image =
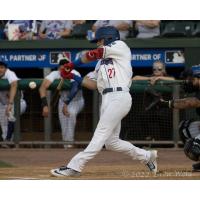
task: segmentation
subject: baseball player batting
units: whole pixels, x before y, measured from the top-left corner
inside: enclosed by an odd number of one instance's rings
[[[61,76],[64,78],[72,78],[83,86],[93,90],[97,88],[102,97],[102,101],[100,118],[92,139],[86,149],[74,156],[70,162],[66,166],[51,170],[51,174],[55,176],[76,176],[80,175],[86,163],[99,153],[104,145],[109,150],[111,150],[124,153],[130,156],[131,159],[140,161],[147,166],[150,171],[155,175],[157,171],[157,150],[148,151],[137,147],[126,141],[119,139],[119,137],[121,126],[121,120],[126,116],[130,109],[132,104],[132,99],[129,90],[132,81],[131,52],[129,47],[124,42],[120,40],[120,36],[118,30],[111,26],[99,28],[96,32],[95,38],[93,42],[97,43],[98,48],[87,52],[79,59],[65,65],[66,69],[71,69],[79,65],[99,59],[94,71],[90,73],[82,79],[74,74],[66,72],[64,68],[61,72]]]

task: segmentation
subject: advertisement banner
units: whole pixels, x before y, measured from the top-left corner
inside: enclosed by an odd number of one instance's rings
[[[60,59],[62,59],[66,57],[70,59],[70,60],[74,60],[80,57],[85,51],[81,49],[52,49],[38,50],[32,49],[34,50],[0,50],[0,60],[6,62],[10,68],[16,68],[42,68],[46,67],[51,68],[57,67]],[[133,67],[152,67],[153,62],[157,60],[161,60],[165,63],[167,67],[184,67],[185,63],[184,54],[184,49],[131,49],[132,59],[131,63]],[[85,64],[78,67],[95,67],[96,62],[91,62],[93,63]]]

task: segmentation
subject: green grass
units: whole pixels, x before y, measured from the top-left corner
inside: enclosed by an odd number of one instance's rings
[[[5,168],[14,167],[12,164],[8,163],[5,162],[0,160],[0,168]]]

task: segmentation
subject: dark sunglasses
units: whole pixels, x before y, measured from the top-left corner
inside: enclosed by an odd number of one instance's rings
[[[162,71],[164,69],[160,68],[154,68],[153,71]]]

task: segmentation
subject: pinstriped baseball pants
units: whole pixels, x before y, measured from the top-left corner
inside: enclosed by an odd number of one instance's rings
[[[5,140],[7,135],[8,121],[7,116],[5,114],[6,109],[7,105],[4,105],[0,103],[0,123],[2,131],[2,136],[3,140]]]
[[[74,141],[74,137],[76,121],[76,118],[79,112],[83,109],[84,105],[84,99],[82,98],[78,99],[80,100],[74,101],[72,100],[68,106],[69,107],[67,107],[70,114],[70,116],[68,117],[64,115],[62,111],[64,103],[60,98],[59,100],[58,107],[59,115],[59,119],[61,127],[62,137],[63,141],[70,141],[70,142]]]

